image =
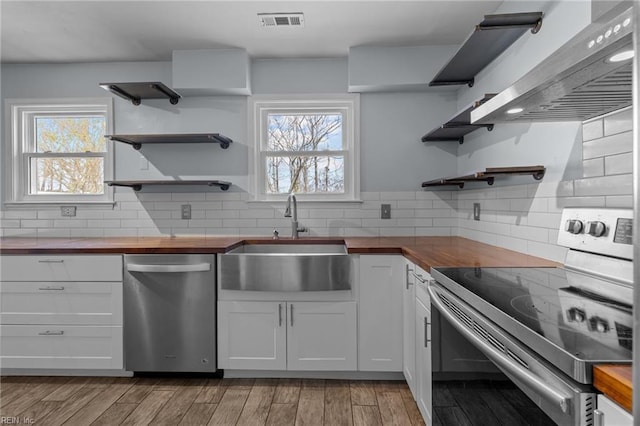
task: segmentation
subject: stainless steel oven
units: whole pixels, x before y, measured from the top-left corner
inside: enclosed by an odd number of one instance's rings
[[[569,248],[563,268],[432,268],[431,274],[434,279],[429,288],[434,307],[494,363],[559,425],[592,425],[595,406],[595,391],[592,385],[592,365],[599,363],[630,363],[632,359],[632,300],[633,296],[632,237],[632,211],[613,209],[564,209],[558,243]]]

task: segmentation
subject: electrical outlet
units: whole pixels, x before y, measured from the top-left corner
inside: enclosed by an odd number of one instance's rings
[[[473,219],[477,221],[481,220],[480,219],[480,203],[474,203],[473,206]]]
[[[62,206],[61,209],[61,216],[66,217],[75,217],[76,215],[76,206]]]
[[[181,205],[181,218],[184,219],[191,219],[191,205],[189,204],[183,204],[185,205]]]
[[[389,204],[381,204],[381,219],[390,219],[391,217],[391,205]]]

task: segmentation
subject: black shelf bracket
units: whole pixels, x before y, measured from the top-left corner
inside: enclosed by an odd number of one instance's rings
[[[475,102],[470,106],[457,114],[447,122],[429,132],[421,138],[422,142],[455,141],[463,145],[465,135],[483,127],[490,131],[494,128],[494,124],[471,124],[470,119],[471,111],[475,108],[493,97],[493,94],[486,94],[483,98]]]
[[[457,85],[467,85],[473,88],[475,76],[490,63],[509,47],[529,29],[533,35],[540,31],[543,18],[543,12],[521,13],[486,15],[481,23],[475,26],[474,31],[470,34],[451,59],[443,67],[430,82],[428,86]]]
[[[223,191],[227,191],[232,184],[230,182],[214,180],[138,180],[124,180],[120,181],[104,181],[109,186],[130,187],[136,192],[141,190],[145,186],[179,186],[202,185],[206,185],[212,187],[218,187]]]
[[[492,186],[495,182],[496,177],[504,175],[531,175],[535,181],[542,180],[546,171],[546,167],[537,165],[539,166],[524,166],[508,167],[488,168],[483,171],[477,172],[467,175],[448,178],[442,178],[424,182],[421,184],[422,188],[440,186],[458,186],[459,189],[463,189],[465,182],[483,181]]]
[[[133,105],[137,106],[141,104],[141,99],[161,99],[168,98],[171,105],[176,105],[181,97],[179,94],[160,82],[127,82],[123,83],[99,83],[100,87],[124,99],[131,101]]]
[[[194,143],[218,143],[222,149],[228,149],[233,140],[219,133],[204,133],[202,134],[141,134],[105,135],[105,137],[113,141],[125,143],[130,145],[136,150],[140,150],[143,144],[165,144],[169,143],[173,144]]]

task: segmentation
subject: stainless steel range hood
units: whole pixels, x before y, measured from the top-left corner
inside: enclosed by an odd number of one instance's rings
[[[477,124],[505,122],[560,121],[583,121],[628,106],[632,104],[632,85],[633,69],[631,60],[616,62],[608,60],[611,56],[619,52],[633,49],[632,31],[634,25],[631,8],[609,21],[591,24],[510,87],[475,109],[471,111],[471,122]],[[514,113],[514,109],[522,108],[521,112]]]

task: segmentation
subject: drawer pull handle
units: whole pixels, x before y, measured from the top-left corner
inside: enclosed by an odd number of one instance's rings
[[[423,278],[424,277],[420,274],[412,273],[412,275],[422,283],[424,283],[423,284],[427,282],[427,280]]]
[[[64,334],[64,331],[60,330],[61,331],[54,331],[46,330],[48,331],[38,333],[39,335],[44,336],[60,336]]]
[[[198,272],[205,272],[211,270],[211,263],[199,263],[197,264],[175,265],[149,264],[151,265],[143,264],[127,264],[126,269],[131,272],[152,273],[175,273]]]
[[[40,287],[39,290],[46,291],[62,291],[66,288],[63,286],[48,286],[46,287]]]
[[[41,259],[43,260],[38,260],[38,263],[64,263],[64,260],[62,259]]]

